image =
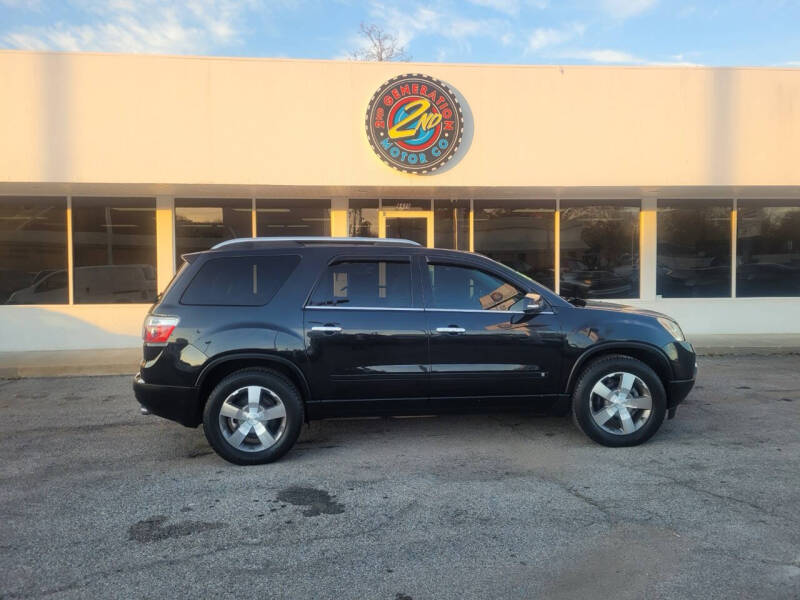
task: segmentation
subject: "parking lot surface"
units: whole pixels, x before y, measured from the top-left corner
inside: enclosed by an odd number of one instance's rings
[[[0,598],[129,598],[134,597],[309,598],[415,600],[427,598],[798,598],[800,589],[800,356],[701,358],[698,385],[673,420],[667,421],[652,441],[638,448],[610,449],[591,443],[568,420],[515,414],[316,422],[305,428],[297,446],[278,464],[236,468],[213,454],[202,433],[157,418],[140,416],[126,376],[0,380]]]

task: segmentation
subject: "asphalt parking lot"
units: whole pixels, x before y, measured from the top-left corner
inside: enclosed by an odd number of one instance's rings
[[[139,414],[127,376],[0,380],[0,598],[256,597],[415,600],[427,598],[798,598],[800,589],[800,356],[701,358],[699,384],[686,403],[651,442],[639,448],[609,449],[591,443],[566,419],[511,415],[325,421],[306,427],[296,448],[279,463],[260,467],[235,467],[214,456],[201,432]]]

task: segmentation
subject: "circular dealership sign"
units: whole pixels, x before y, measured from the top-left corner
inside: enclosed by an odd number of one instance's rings
[[[462,139],[463,117],[461,107],[452,90],[440,80],[422,74],[405,74],[389,80],[374,94],[369,103],[366,116],[366,132],[371,146],[381,159],[393,167],[405,172],[423,174],[432,172],[446,164],[457,151]]]

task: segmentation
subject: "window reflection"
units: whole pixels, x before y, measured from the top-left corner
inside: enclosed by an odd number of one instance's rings
[[[72,198],[74,277],[74,303],[132,303],[153,302],[156,297],[156,249],[155,200],[143,198]]]
[[[264,237],[306,236],[331,236],[330,219],[331,202],[329,199],[319,200],[287,199],[282,200],[258,199],[256,203],[257,235]]]
[[[469,251],[469,218],[470,204],[469,200],[434,200],[434,247]]]
[[[182,254],[207,250],[222,241],[235,238],[252,236],[252,201],[248,199],[175,199],[175,230],[176,262],[180,265]]]
[[[457,310],[486,310],[497,311],[520,310],[525,293],[512,285],[492,275],[477,269],[445,264],[432,264],[428,267],[431,289],[431,299],[429,304],[433,308]]]
[[[378,237],[379,233],[378,208],[379,201],[376,199],[350,199],[348,211],[348,236],[353,237]]]
[[[45,198],[3,197],[0,206],[0,302],[12,304],[63,304],[68,303],[66,202],[66,198]]]
[[[560,294],[565,297],[588,298],[639,298],[639,203],[622,202],[599,205],[582,201],[562,201],[560,220]]]
[[[766,296],[800,296],[800,203],[795,202],[791,205],[778,206],[750,201],[739,201],[737,225],[737,282],[736,295],[743,297]]]
[[[500,201],[474,200],[474,241],[475,251],[501,262],[552,289],[554,285],[554,250],[555,238],[554,227],[555,203],[551,201]]]
[[[702,297],[729,297],[731,293],[731,228],[730,221],[731,201],[713,202],[697,200],[659,200],[657,218],[658,247],[657,252],[657,294],[667,298]]]
[[[330,266],[321,278],[313,294],[310,302],[311,306],[379,307],[392,308],[411,307],[411,279],[410,262],[370,261],[342,262]]]

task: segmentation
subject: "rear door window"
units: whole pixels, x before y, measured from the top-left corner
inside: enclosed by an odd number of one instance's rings
[[[327,267],[313,293],[309,303],[310,306],[331,306],[373,308],[406,308],[412,306],[411,283],[411,269],[409,261],[381,261],[348,261],[338,262]]]
[[[296,255],[225,257],[211,259],[204,263],[183,293],[180,302],[185,305],[259,306],[267,304],[287,280],[300,261],[300,257]]]

